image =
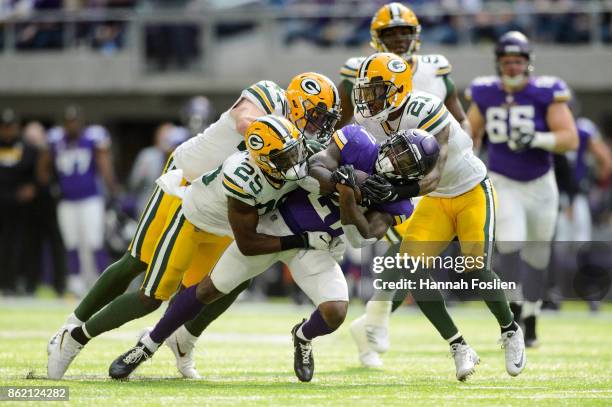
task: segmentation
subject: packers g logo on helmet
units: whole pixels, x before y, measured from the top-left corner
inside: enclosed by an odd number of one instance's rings
[[[410,57],[414,52],[418,51],[420,44],[420,35],[421,27],[415,14],[412,10],[400,3],[394,2],[382,6],[375,14],[372,19],[370,27],[371,40],[370,45],[376,50],[380,52],[391,52],[406,58]]]
[[[340,117],[340,98],[336,87],[330,79],[323,75],[312,72],[307,72],[294,77],[287,88],[286,93],[289,104],[291,120],[307,138],[315,139],[323,143],[328,142]]]
[[[405,60],[395,54],[387,53],[376,53],[365,59],[359,68],[353,91],[353,97],[357,110],[363,117],[382,122],[386,121],[389,115],[401,108],[412,90],[412,73]]]
[[[286,119],[271,115],[267,115],[258,118],[251,123],[245,134],[246,145],[257,166],[267,175],[277,180],[293,180],[301,178],[306,175],[305,167],[307,158],[307,153],[304,140],[302,135],[293,123]]]

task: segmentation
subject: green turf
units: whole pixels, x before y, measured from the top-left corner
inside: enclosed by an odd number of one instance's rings
[[[128,382],[115,382],[106,378],[109,362],[132,345],[139,329],[152,323],[160,314],[132,323],[92,341],[79,355],[67,373],[67,380],[60,382],[46,380],[46,340],[61,324],[73,304],[52,301],[0,301],[0,385],[68,385],[70,389],[70,405],[139,406],[168,405],[236,405],[253,404],[276,405],[502,405],[612,405],[612,311],[609,307],[597,316],[589,315],[580,304],[563,313],[545,315],[541,325],[542,348],[528,351],[528,366],[520,377],[512,378],[505,373],[502,351],[496,343],[499,333],[493,318],[481,304],[451,309],[461,330],[483,359],[475,375],[465,384],[454,379],[454,366],[446,345],[416,310],[403,310],[392,318],[392,350],[384,356],[385,366],[382,370],[367,370],[359,367],[347,324],[364,309],[356,304],[345,326],[336,333],[315,341],[316,373],[312,383],[299,383],[293,374],[290,329],[300,318],[309,314],[310,309],[286,304],[238,304],[211,327],[199,343],[197,362],[204,381],[191,381],[179,379],[174,367],[171,351],[163,348],[137,372],[136,378]]]

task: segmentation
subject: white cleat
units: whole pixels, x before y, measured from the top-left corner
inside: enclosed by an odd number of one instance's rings
[[[165,340],[165,344],[171,349],[176,359],[176,365],[178,370],[184,378],[191,379],[201,379],[200,375],[196,369],[195,364],[194,349],[198,337],[193,336],[184,326],[181,326],[169,337]]]
[[[365,325],[365,332],[370,348],[374,351],[378,353],[383,353],[387,352],[390,347],[390,342],[387,327],[371,325]]]
[[[475,372],[475,367],[481,361],[474,349],[468,345],[459,343],[451,345],[450,352],[454,360],[456,368],[456,378],[460,381],[464,381]]]
[[[520,374],[525,367],[527,360],[523,332],[520,327],[515,331],[511,331],[503,333],[500,340],[502,346],[505,350],[505,363],[508,374],[512,376],[516,376]]]
[[[48,361],[47,370],[48,378],[58,380],[62,378],[73,360],[78,354],[83,347],[83,346],[73,339],[70,332],[78,326],[70,324],[64,327],[59,334],[54,336],[48,345]]]
[[[377,352],[372,349],[366,333],[365,314],[359,318],[353,321],[350,325],[350,332],[359,352],[359,360],[364,367],[373,368],[378,368],[384,365]]]

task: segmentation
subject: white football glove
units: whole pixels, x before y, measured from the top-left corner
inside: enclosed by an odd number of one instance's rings
[[[309,249],[322,250],[330,250],[330,245],[333,239],[328,233],[315,231],[313,232],[310,231],[306,232],[307,237]]]
[[[346,246],[345,242],[343,238],[339,236],[333,238],[329,248],[331,256],[333,257],[335,261],[339,263],[343,260],[344,254],[346,250]]]

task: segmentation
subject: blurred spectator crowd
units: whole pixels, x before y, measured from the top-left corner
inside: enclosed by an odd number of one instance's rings
[[[382,0],[100,0],[0,0],[0,49],[9,48],[19,51],[54,50],[75,47],[88,48],[110,55],[125,47],[127,43],[138,41],[134,30],[130,30],[131,24],[143,16],[154,16],[153,20],[147,20],[142,28],[148,68],[157,71],[191,69],[198,64],[204,54],[202,21],[198,17],[209,16],[215,12],[233,11],[214,23],[213,35],[221,40],[251,32],[262,23],[257,16],[258,12],[272,11],[284,32],[284,44],[290,45],[297,41],[309,42],[321,47],[338,46],[352,47],[365,45],[369,40],[370,13],[387,1]],[[412,0],[402,2],[414,9],[423,28],[421,38],[425,43],[449,45],[494,42],[501,33],[519,29],[537,42],[568,44],[583,44],[591,42],[612,43],[612,3],[604,1],[576,0]],[[253,21],[240,19],[234,22],[230,15],[253,16]]]

